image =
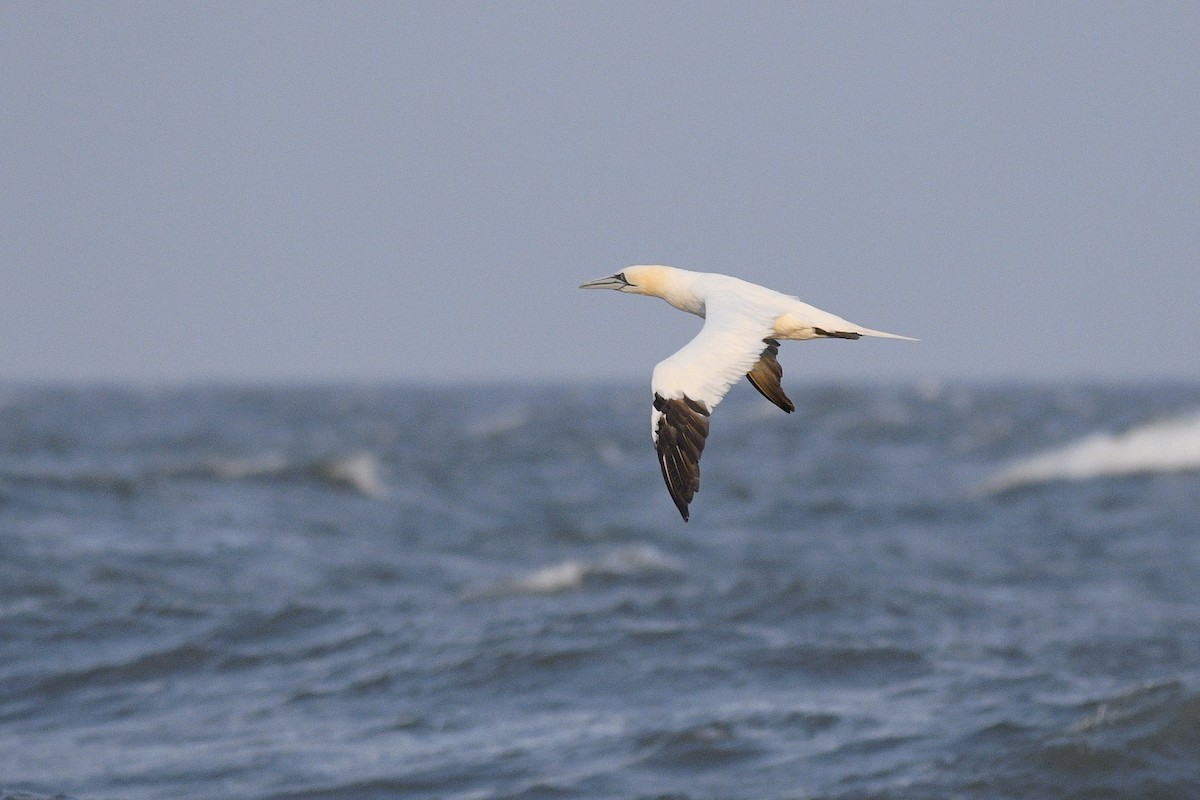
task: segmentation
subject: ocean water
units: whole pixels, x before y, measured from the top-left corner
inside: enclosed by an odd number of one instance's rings
[[[1200,385],[931,385],[789,387],[799,411],[786,416],[742,384],[716,412],[690,524],[681,522],[663,486],[649,439],[649,392],[642,386],[552,387],[530,386],[125,389],[0,386],[0,798],[25,800],[499,798],[1130,799],[1200,798]]]

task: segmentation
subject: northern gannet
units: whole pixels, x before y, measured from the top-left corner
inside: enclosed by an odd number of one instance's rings
[[[700,333],[681,349],[655,366],[652,377],[653,405],[651,417],[652,433],[662,473],[671,497],[685,521],[689,520],[689,504],[699,487],[699,462],[709,429],[709,416],[734,383],[744,375],[763,396],[789,414],[796,408],[780,387],[782,369],[776,358],[780,340],[805,340],[821,338],[858,339],[861,335],[913,341],[908,337],[865,328],[774,290],[723,274],[695,272],[666,266],[632,266],[612,276],[581,284],[582,289],[611,289],[626,293],[659,297],[676,308],[706,319]]]

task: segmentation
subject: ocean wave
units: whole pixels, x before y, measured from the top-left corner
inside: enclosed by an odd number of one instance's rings
[[[1194,756],[1200,741],[1200,697],[1179,680],[1137,686],[1088,702],[1079,708],[1083,715],[1065,730],[1040,743],[1031,760],[1060,783],[1065,780],[1095,790],[1094,794],[1117,798],[1166,797],[1192,797],[1200,775]]]
[[[1169,752],[1181,748],[1191,750],[1200,744],[1200,696],[1180,681],[1171,680],[1164,682],[1139,685],[1089,703],[1085,714],[1070,727],[1068,735],[1110,744],[1119,743],[1123,749],[1134,751]]]
[[[189,641],[169,646],[136,653],[124,659],[88,665],[55,673],[44,677],[29,691],[39,697],[54,697],[69,692],[136,683],[143,683],[172,678],[196,671],[210,665],[217,653],[207,645]]]
[[[4,787],[0,787],[0,800],[73,800],[72,796],[50,791],[16,789],[12,789]]]
[[[702,722],[679,728],[666,728],[645,733],[635,738],[636,761],[659,768],[677,770],[715,770],[733,761],[757,758],[765,752],[754,738],[742,735],[731,722],[718,720]]]
[[[853,682],[875,685],[888,681],[908,680],[928,674],[933,667],[925,655],[915,650],[893,645],[851,646],[796,643],[780,647],[771,647],[748,654],[746,663],[768,674],[795,676],[802,673],[812,680],[831,679],[844,683]]]
[[[985,493],[1000,493],[1024,486],[1060,481],[1082,481],[1100,478],[1200,470],[1200,413],[1190,416],[1156,420],[1117,434],[1102,432],[1093,434],[1062,447],[1024,458],[997,472],[982,487]]]
[[[207,458],[194,463],[162,466],[140,471],[123,472],[115,469],[49,470],[22,472],[9,472],[0,476],[4,480],[18,484],[33,484],[62,489],[78,489],[109,492],[126,496],[164,481],[183,479],[210,480],[224,482],[254,481],[313,482],[333,489],[353,492],[374,499],[384,499],[391,493],[381,476],[381,465],[373,454],[364,452],[306,460],[290,460],[280,455],[272,454],[244,458],[218,457]]]
[[[653,572],[676,572],[683,568],[679,561],[664,554],[651,545],[640,544],[624,547],[594,559],[574,559],[535,569],[484,588],[466,593],[468,600],[499,595],[557,593],[580,588],[589,577],[624,577]]]
[[[254,458],[212,458],[201,463],[165,472],[169,477],[197,477],[225,481],[260,480],[309,480],[336,489],[349,490],[378,500],[388,496],[388,491],[380,476],[380,464],[373,454],[365,453],[319,458],[307,461],[292,461],[277,455],[270,455]]]
[[[145,480],[137,475],[124,474],[116,470],[102,469],[86,469],[76,472],[65,470],[60,471],[54,470],[26,471],[8,470],[0,474],[0,481],[17,486],[30,485],[62,490],[77,490],[103,492],[124,496],[132,496]]]

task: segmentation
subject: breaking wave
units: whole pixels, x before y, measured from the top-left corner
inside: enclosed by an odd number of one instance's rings
[[[580,588],[589,577],[624,577],[653,572],[677,572],[683,567],[677,560],[665,555],[655,547],[648,545],[631,545],[591,560],[570,560],[529,571],[467,595],[468,599],[500,595],[523,594],[544,594],[562,592]]]
[[[1158,420],[1115,434],[1104,432],[1093,434],[1065,446],[1022,459],[997,472],[983,487],[986,492],[998,493],[1025,486],[1057,481],[1082,481],[1098,478],[1200,470],[1200,413],[1189,416]]]
[[[278,456],[270,456],[253,459],[235,459],[219,458],[174,471],[174,475],[231,481],[246,480],[309,480],[337,489],[347,490],[376,499],[387,497],[388,491],[380,475],[380,465],[375,456],[369,453],[357,453],[352,455],[322,458],[296,463]]]
[[[99,468],[78,470],[45,470],[2,474],[0,479],[22,484],[33,484],[59,488],[109,491],[128,496],[160,482],[181,479],[194,479],[227,482],[251,481],[311,482],[334,489],[353,492],[374,499],[385,499],[390,493],[381,476],[381,469],[377,458],[368,452],[348,455],[293,461],[278,455],[243,458],[214,457],[189,464],[163,466],[146,470],[128,472],[112,469]]]

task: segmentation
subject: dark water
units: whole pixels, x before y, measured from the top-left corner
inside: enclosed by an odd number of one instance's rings
[[[953,386],[791,388],[799,412],[787,417],[741,385],[716,413],[691,524],[681,523],[661,483],[650,442],[646,388],[360,388],[143,391],[112,389],[0,389],[0,798],[784,798],[1200,798],[1200,386]]]

